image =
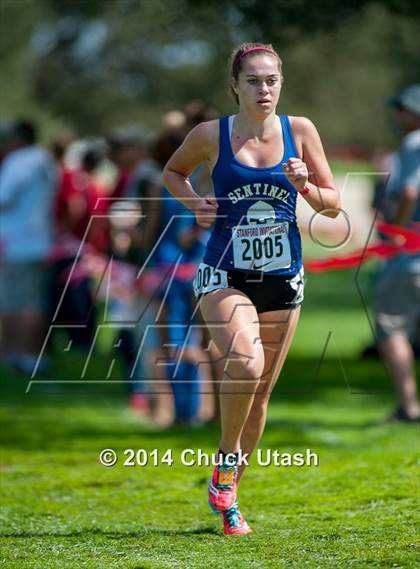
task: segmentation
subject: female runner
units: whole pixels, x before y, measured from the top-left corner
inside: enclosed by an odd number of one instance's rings
[[[240,512],[237,499],[237,488],[246,465],[240,461],[241,454],[249,457],[258,444],[264,429],[269,398],[283,365],[295,331],[303,298],[303,273],[300,235],[296,222],[296,203],[298,193],[318,212],[333,218],[339,213],[340,199],[316,128],[308,118],[275,115],[283,80],[281,59],[271,45],[246,43],[234,50],[231,60],[231,91],[240,108],[236,115],[202,123],[193,129],[165,166],[164,181],[169,191],[181,202],[195,213],[198,224],[207,229],[214,224],[203,261],[199,267],[194,286],[202,314],[214,342],[225,358],[224,373],[219,390],[221,419],[220,462],[215,468],[208,488],[209,504],[223,519],[225,535],[246,534],[252,531]],[[193,190],[188,177],[196,167],[206,162],[212,175],[215,196],[199,197]]]

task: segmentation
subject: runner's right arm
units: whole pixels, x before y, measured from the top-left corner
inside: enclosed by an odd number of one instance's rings
[[[216,140],[216,121],[211,121],[206,123],[202,123],[196,127],[188,134],[183,143],[175,152],[166,165],[163,172],[163,178],[165,186],[172,195],[186,207],[192,210],[195,214],[199,225],[206,228],[210,227],[215,221],[217,209],[216,199],[211,195],[200,197],[193,189],[188,177],[196,167],[205,162],[209,163],[213,160],[218,144]]]

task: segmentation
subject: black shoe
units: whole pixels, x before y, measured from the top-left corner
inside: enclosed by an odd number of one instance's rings
[[[360,356],[364,359],[371,359],[378,360],[380,359],[380,355],[377,346],[373,344],[366,346],[363,350]]]
[[[394,421],[410,423],[420,423],[420,415],[413,417],[407,414],[407,413],[403,408],[399,406],[394,411],[390,416],[388,419],[390,421]]]

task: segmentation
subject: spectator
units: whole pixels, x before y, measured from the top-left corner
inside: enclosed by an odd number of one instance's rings
[[[68,277],[74,265],[82,240],[97,251],[106,252],[108,248],[109,227],[106,219],[100,217],[92,219],[93,213],[104,213],[107,204],[106,200],[101,201],[101,209],[96,208],[97,199],[105,194],[94,175],[105,154],[105,146],[99,142],[88,142],[81,153],[79,166],[70,168],[60,165],[60,185],[56,203],[57,238],[51,265],[52,278],[51,301],[51,315],[56,324],[69,325],[66,331],[76,347],[86,350],[90,348],[93,339],[97,312],[92,292],[91,280],[89,275],[82,274],[68,284]],[[86,246],[81,250],[85,252]]]
[[[19,120],[14,125],[10,142],[10,151],[3,161],[0,174],[0,211],[1,215],[0,234],[1,259],[0,282],[0,319],[2,327],[2,351],[7,363],[26,373],[31,373],[34,369],[45,335],[46,323],[48,273],[46,261],[52,244],[52,206],[56,184],[56,170],[52,158],[47,151],[36,144],[37,131],[33,122],[29,120]],[[38,371],[46,367],[46,360],[39,363]]]
[[[133,244],[140,255],[138,262],[142,262],[149,251],[155,239],[159,223],[159,211],[161,179],[161,170],[159,166],[151,157],[149,151],[149,138],[147,132],[142,128],[136,126],[116,131],[110,136],[109,141],[111,150],[110,157],[119,168],[119,178],[113,196],[137,200],[144,216],[135,233],[132,234]]]
[[[148,135],[143,128],[133,126],[117,130],[109,136],[110,158],[118,168],[119,174],[113,197],[118,198],[127,198],[131,201],[124,205],[124,209],[140,219],[136,224],[123,224],[121,228],[111,219],[112,230],[111,237],[113,254],[118,258],[139,267],[143,267],[154,245],[159,225],[160,204],[161,171],[158,165],[150,156],[148,149]],[[151,377],[150,363],[146,357],[137,358],[137,349],[141,342],[140,336],[146,334],[146,345],[143,353],[147,354],[156,342],[153,336],[154,317],[151,299],[139,295],[126,299],[113,299],[111,310],[112,321],[127,321],[127,315],[140,314],[136,333],[130,328],[122,329],[119,335],[120,345],[128,369],[134,369],[129,387],[130,409],[139,414],[149,413],[148,387],[143,379]]]
[[[55,135],[51,141],[50,146],[50,150],[54,158],[59,166],[64,167],[64,160],[66,151],[70,144],[76,140],[76,134],[71,130],[63,130]]]
[[[161,347],[153,353],[154,361],[166,361],[165,368],[156,366],[160,384],[167,388],[168,384],[162,382],[169,379],[174,397],[175,421],[180,424],[195,424],[212,419],[214,412],[214,399],[212,391],[210,359],[201,346],[202,339],[194,309],[192,282],[203,253],[208,233],[197,225],[194,215],[162,188],[162,212],[160,224],[159,239],[154,256],[157,273],[161,276],[160,290],[161,300],[165,302],[164,313],[164,324],[161,328]],[[155,150],[155,158],[163,166],[182,141],[185,133],[184,128],[166,127],[156,141]],[[168,393],[161,391],[157,403],[155,417],[168,417],[170,405]],[[203,391],[207,395],[201,398]]]
[[[6,121],[0,121],[0,168],[3,161],[7,154],[10,150],[11,139],[13,131],[13,123]]]
[[[101,251],[106,251],[108,247],[108,228],[99,223],[92,223],[91,218],[94,213],[104,213],[107,206],[106,200],[100,201],[101,209],[96,208],[98,198],[102,197],[107,193],[101,186],[95,175],[96,171],[105,155],[105,147],[100,141],[96,142],[87,142],[80,155],[80,162],[78,166],[68,167],[60,163],[60,186],[56,202],[57,227],[59,235],[71,235],[80,240],[86,237],[88,242]],[[90,223],[89,235],[84,235]]]
[[[417,423],[420,419],[420,407],[417,396],[414,362],[414,353],[409,340],[415,332],[420,313],[420,256],[402,253],[386,262],[377,283],[375,303],[375,321],[379,350],[392,375],[398,398],[398,406],[392,417],[397,420]],[[388,101],[395,111],[395,116],[404,136],[398,154],[398,174],[391,177],[390,186],[387,191],[388,207],[388,218],[392,223],[409,227],[420,222],[420,210],[418,197],[420,190],[420,84],[408,87],[398,96]]]
[[[395,213],[395,188],[400,177],[400,153],[396,151],[391,153],[381,154],[378,153],[373,160],[373,166],[375,171],[380,173],[374,187],[374,193],[372,203],[372,207],[376,214],[384,221],[392,223],[393,217]],[[372,359],[380,359],[377,342],[374,340],[362,350],[362,357]],[[420,358],[420,319],[417,324],[417,330],[410,339],[413,349],[415,358]],[[389,237],[378,231],[378,238],[385,242],[389,242]],[[379,266],[374,276],[374,282],[378,277],[378,270],[381,274],[381,266]]]

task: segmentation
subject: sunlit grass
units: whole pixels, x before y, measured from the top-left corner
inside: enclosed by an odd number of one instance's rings
[[[182,465],[180,456],[183,449],[190,448],[211,453],[217,448],[219,429],[215,425],[193,430],[176,426],[164,432],[136,419],[126,407],[125,385],[109,383],[78,385],[73,391],[68,384],[36,384],[26,395],[27,378],[3,372],[1,432],[2,566],[8,569],[117,568],[132,569],[195,568],[348,568],[417,567],[415,522],[418,482],[415,469],[419,451],[417,426],[387,423],[383,420],[393,407],[393,395],[389,379],[380,361],[360,359],[360,349],[371,340],[368,323],[350,271],[310,276],[302,316],[293,346],[271,401],[267,427],[260,448],[292,453],[310,449],[319,456],[319,467],[262,467],[253,460],[240,489],[240,505],[255,533],[241,539],[223,537],[219,520],[209,513],[205,490],[211,468]],[[123,451],[129,449],[172,449],[174,465],[123,467]],[[82,357],[55,355],[53,379],[70,379],[83,364]],[[98,463],[99,452],[105,448],[114,448],[120,459],[117,465],[109,469]],[[90,373],[98,377],[107,360],[106,352],[96,354]],[[368,271],[362,275],[361,284],[369,295],[372,274]],[[123,374],[123,366],[116,366],[114,374]],[[322,356],[330,333],[330,342]]]

